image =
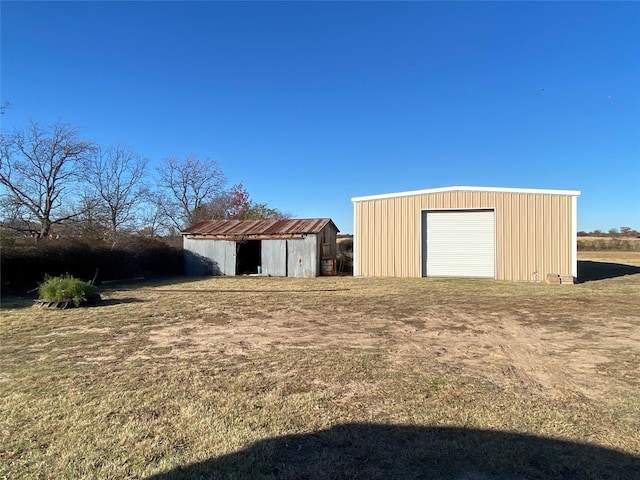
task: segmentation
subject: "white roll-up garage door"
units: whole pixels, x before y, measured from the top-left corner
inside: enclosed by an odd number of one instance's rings
[[[491,210],[474,210],[472,211],[433,211],[423,212],[423,275],[431,277],[462,277],[495,278],[495,212]]]

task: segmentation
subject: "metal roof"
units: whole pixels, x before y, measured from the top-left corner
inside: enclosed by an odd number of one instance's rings
[[[437,193],[443,192],[464,191],[475,191],[487,192],[510,193],[533,194],[548,194],[557,195],[580,196],[582,192],[571,190],[558,190],[542,189],[520,188],[483,187],[465,186],[453,186],[451,187],[435,188],[431,189],[412,191],[384,194],[356,197],[352,198],[351,201],[355,202],[389,198]]]
[[[289,219],[267,220],[208,220],[200,222],[182,231],[182,235],[241,236],[248,236],[291,235],[319,233],[327,224],[331,224],[337,231],[339,231],[333,222],[330,218],[317,218],[315,219]]]

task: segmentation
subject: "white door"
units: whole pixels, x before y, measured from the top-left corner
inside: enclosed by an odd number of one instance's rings
[[[495,278],[495,212],[491,210],[475,210],[473,211],[433,211],[423,212],[423,276],[434,277],[458,277]]]

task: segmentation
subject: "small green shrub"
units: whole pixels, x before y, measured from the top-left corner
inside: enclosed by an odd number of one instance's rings
[[[43,283],[39,284],[38,291],[40,300],[52,302],[69,302],[78,307],[84,302],[89,301],[97,296],[95,287],[86,282],[67,274],[59,277],[51,277],[46,275]]]

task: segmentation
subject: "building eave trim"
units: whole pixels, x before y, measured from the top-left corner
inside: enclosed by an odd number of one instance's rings
[[[576,197],[581,195],[581,191],[571,190],[537,189],[525,188],[486,187],[462,186],[454,186],[452,187],[445,187],[421,190],[384,194],[356,197],[351,198],[351,202],[356,202],[412,196],[438,193],[463,191],[474,192],[514,193],[517,194],[536,194],[557,195],[572,196]]]

